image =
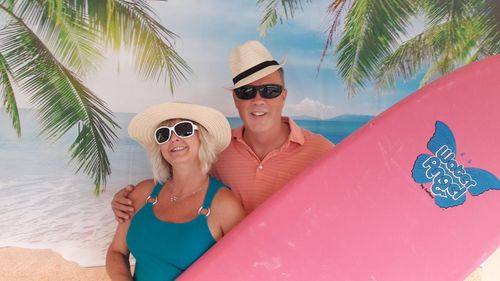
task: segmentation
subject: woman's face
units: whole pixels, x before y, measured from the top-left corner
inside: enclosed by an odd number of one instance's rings
[[[191,136],[182,138],[175,133],[171,130],[169,139],[167,142],[160,144],[160,150],[164,159],[173,166],[177,164],[186,163],[190,163],[195,161],[199,162],[199,157],[200,141],[198,133],[198,130],[194,130],[194,132]],[[173,128],[176,124],[182,121],[186,121],[188,120],[176,119],[172,119],[162,123],[161,126],[165,126]]]

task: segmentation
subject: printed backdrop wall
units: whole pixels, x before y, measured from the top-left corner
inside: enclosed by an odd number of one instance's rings
[[[116,226],[109,204],[113,193],[128,183],[135,183],[150,176],[149,164],[141,148],[127,136],[126,129],[132,116],[150,105],[170,101],[188,101],[215,107],[228,116],[233,127],[240,124],[230,93],[222,88],[232,84],[227,62],[230,50],[248,40],[261,40],[279,61],[286,57],[286,86],[289,92],[284,114],[294,117],[303,126],[324,135],[336,144],[370,119],[417,89],[418,80],[398,84],[394,91],[378,92],[370,85],[356,96],[349,98],[335,69],[334,57],[330,54],[318,69],[327,34],[326,9],[330,1],[315,1],[307,4],[303,12],[297,14],[295,18],[273,28],[266,37],[259,37],[258,25],[261,12],[252,1],[219,1],[213,0],[156,2],[151,2],[162,24],[179,35],[175,47],[193,70],[187,81],[170,94],[167,85],[143,80],[134,72],[128,52],[124,50],[118,53],[108,52],[99,70],[83,80],[104,101],[113,112],[122,129],[117,131],[119,139],[115,151],[109,151],[112,171],[105,192],[97,197],[93,195],[93,182],[83,174],[74,174],[75,168],[68,164],[67,151],[76,134],[71,131],[56,143],[48,143],[39,137],[39,127],[30,104],[22,95],[18,97],[23,134],[21,138],[17,137],[3,108],[0,114],[0,211],[0,247],[48,248],[58,252],[66,258],[83,266],[104,265],[106,249]]]

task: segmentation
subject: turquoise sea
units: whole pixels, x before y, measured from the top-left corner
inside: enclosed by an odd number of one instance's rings
[[[129,183],[136,183],[142,179],[151,177],[149,165],[143,150],[136,142],[128,138],[126,129],[130,120],[136,114],[128,113],[116,113],[116,118],[122,129],[116,131],[119,139],[114,150],[109,152],[112,169],[105,192],[98,197],[94,196],[92,182],[83,174],[74,174],[74,166],[68,164],[67,151],[75,136],[75,132],[70,132],[55,143],[44,141],[39,135],[39,126],[33,110],[24,109],[20,111],[22,126],[22,137],[18,138],[11,127],[9,117],[1,110],[0,115],[0,199],[0,247],[16,247],[49,249],[59,252],[65,259],[77,262],[82,266],[95,266],[104,265],[106,251],[115,229],[115,222],[109,205],[114,192]],[[369,120],[371,117],[343,116],[334,120],[295,120],[300,126],[323,135],[334,143],[338,143]],[[228,118],[233,128],[242,124],[238,118]]]

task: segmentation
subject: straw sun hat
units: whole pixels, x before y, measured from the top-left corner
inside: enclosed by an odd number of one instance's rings
[[[226,88],[232,90],[251,83],[268,75],[274,72],[280,68],[285,64],[285,59],[282,59],[280,63],[273,59],[272,55],[269,52],[259,41],[249,41],[234,49],[229,58],[230,68],[234,86]]]
[[[157,144],[154,137],[154,132],[160,123],[166,120],[173,119],[185,119],[193,121],[204,127],[215,140],[216,146],[214,149],[217,153],[222,151],[229,145],[231,138],[231,130],[227,119],[222,113],[215,109],[208,107],[194,104],[178,103],[165,103],[153,106],[148,108],[142,112],[138,113],[131,121],[128,128],[129,136],[138,142],[146,149]]]

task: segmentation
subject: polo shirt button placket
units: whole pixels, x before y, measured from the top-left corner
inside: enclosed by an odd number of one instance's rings
[[[259,178],[264,174],[262,174],[263,170],[263,166],[262,164],[258,164],[256,171],[256,175],[258,179]]]

